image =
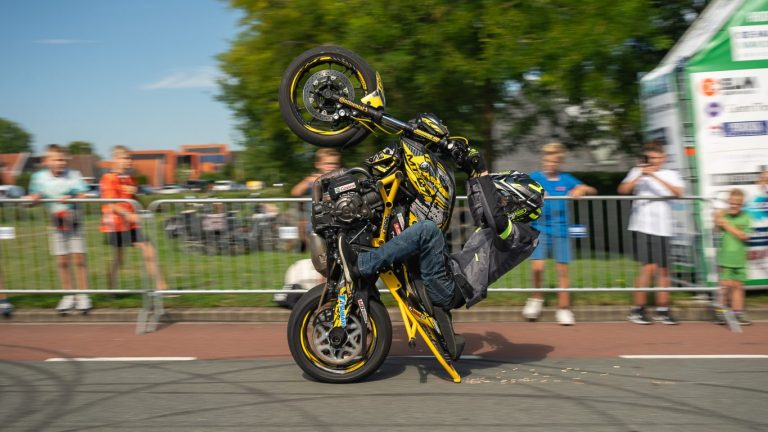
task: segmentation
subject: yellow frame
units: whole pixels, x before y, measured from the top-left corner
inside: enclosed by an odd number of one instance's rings
[[[461,378],[451,362],[446,361],[427,335],[422,325],[434,328],[435,324],[432,318],[424,315],[408,306],[405,301],[397,292],[402,286],[399,280],[391,270],[379,275],[396,301],[398,305],[407,333],[409,344],[415,343],[415,337],[418,332],[433,354],[455,383],[461,383]],[[388,221],[391,215],[394,200],[403,177],[402,172],[397,171],[382,179],[379,185],[379,190],[385,205],[382,221]],[[379,235],[372,240],[373,246],[378,247],[385,243],[386,227],[382,222]],[[386,187],[391,185],[391,189],[387,192]]]

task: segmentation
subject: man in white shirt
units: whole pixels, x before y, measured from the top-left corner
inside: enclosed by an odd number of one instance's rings
[[[668,241],[672,234],[672,213],[669,201],[635,200],[630,215],[628,230],[634,232],[636,259],[642,263],[642,268],[635,281],[635,288],[649,287],[655,273],[657,287],[669,287],[670,281],[668,266]],[[684,192],[684,184],[679,174],[675,171],[661,168],[667,157],[661,144],[654,141],[643,146],[643,160],[629,172],[618,188],[619,193],[650,197],[682,197]],[[637,290],[634,294],[634,305],[628,316],[629,321],[639,324],[652,324],[645,311],[647,292]],[[657,292],[655,296],[657,309],[657,313],[654,319],[665,324],[675,324],[679,323],[671,316],[669,309],[669,292]]]

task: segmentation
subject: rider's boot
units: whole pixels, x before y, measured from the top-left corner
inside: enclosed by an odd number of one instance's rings
[[[434,310],[434,316],[439,330],[445,342],[448,353],[451,359],[456,360],[461,353],[458,348],[457,340],[457,336],[453,330],[452,319],[450,311],[445,309],[439,305],[435,305]],[[461,348],[463,351],[463,343]]]

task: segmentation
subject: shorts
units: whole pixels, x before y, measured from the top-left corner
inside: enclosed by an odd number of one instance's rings
[[[669,260],[669,237],[660,236],[638,232],[634,232],[634,254],[635,260],[645,264],[654,264],[664,268],[668,268]]]
[[[727,280],[738,281],[742,282],[746,280],[747,276],[746,267],[727,267],[719,266],[720,280]]]
[[[82,225],[80,225],[71,230],[60,230],[54,227],[50,228],[50,245],[52,256],[63,256],[71,254],[84,254],[86,251],[86,245],[83,233]]]
[[[533,260],[542,260],[552,256],[557,263],[568,264],[571,260],[570,238],[562,236],[553,236],[541,232],[538,239],[539,239],[538,245],[530,257]]]
[[[145,241],[141,232],[137,229],[132,229],[129,231],[111,232],[107,233],[107,243],[115,247],[129,247],[136,243],[143,242]]]

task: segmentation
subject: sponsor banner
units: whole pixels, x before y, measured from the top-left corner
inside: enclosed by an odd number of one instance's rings
[[[716,208],[724,208],[729,190],[738,187],[747,194],[747,204],[763,194],[754,183],[768,161],[768,69],[749,69],[745,70],[715,71],[694,73],[690,76],[695,126],[696,155],[699,170],[700,194],[713,200]],[[768,252],[762,233],[768,228],[768,218],[753,218],[753,238],[750,242],[748,279],[768,279],[768,267],[766,263]],[[712,224],[711,214],[704,214],[704,224]]]
[[[768,59],[768,25],[751,25],[749,26],[736,26],[730,28],[731,52],[733,61],[743,61],[764,60]]]

